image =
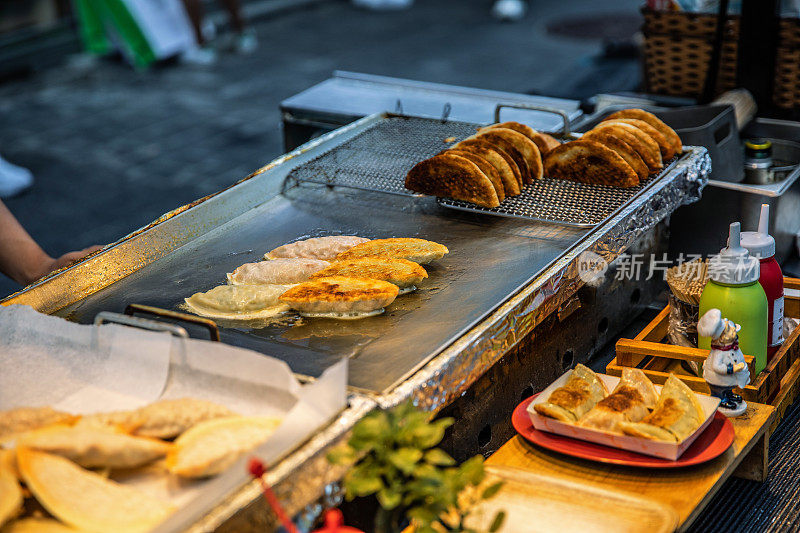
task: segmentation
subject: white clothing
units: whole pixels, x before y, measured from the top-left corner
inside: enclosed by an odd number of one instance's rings
[[[730,387],[737,386],[742,388],[750,382],[750,377],[749,370],[747,366],[740,372],[728,373],[728,370],[733,368],[737,363],[744,363],[744,357],[741,349],[723,351],[712,348],[703,366],[703,378],[710,384],[721,387]]]

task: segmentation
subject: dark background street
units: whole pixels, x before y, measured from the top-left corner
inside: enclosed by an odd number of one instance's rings
[[[374,12],[358,9],[343,1],[326,0],[252,19],[260,47],[252,55],[221,54],[215,66],[201,67],[171,63],[138,73],[123,62],[104,60],[92,66],[79,65],[74,57],[25,77],[0,83],[0,154],[13,163],[29,168],[36,178],[33,188],[5,203],[51,256],[92,245],[112,242],[174,208],[227,186],[283,153],[279,102],[327,78],[337,69],[473,87],[583,99],[602,91],[631,90],[639,85],[639,66],[636,58],[610,59],[603,57],[604,41],[630,39],[640,26],[639,1],[600,3],[585,0],[557,2],[534,1],[527,16],[518,23],[500,23],[489,16],[489,1],[422,0],[406,11]],[[10,280],[0,276],[0,297],[21,288]]]

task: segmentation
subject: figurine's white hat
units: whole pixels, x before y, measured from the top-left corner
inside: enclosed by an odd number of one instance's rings
[[[722,318],[720,309],[713,308],[709,310],[702,316],[698,322],[697,329],[699,335],[705,337],[710,337],[711,339],[715,339],[722,335],[723,331],[724,331],[727,320]]]

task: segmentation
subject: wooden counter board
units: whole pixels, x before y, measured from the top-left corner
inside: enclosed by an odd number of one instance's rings
[[[745,414],[732,420],[735,431],[735,440],[731,447],[718,458],[701,465],[677,469],[646,469],[603,464],[570,457],[548,451],[530,444],[518,435],[513,438],[487,459],[486,464],[518,468],[545,476],[617,490],[653,500],[673,508],[680,516],[680,532],[690,526],[724,483],[731,475],[757,481],[764,481],[767,473],[769,427],[775,415],[775,408],[768,405],[749,403]]]

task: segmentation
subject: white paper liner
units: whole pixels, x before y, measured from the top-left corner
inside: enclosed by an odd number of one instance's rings
[[[347,359],[331,367],[311,385],[301,386],[285,362],[257,353],[216,342],[173,337],[166,333],[149,331],[111,324],[92,326],[74,324],[60,318],[43,315],[26,306],[14,305],[0,308],[0,411],[25,406],[49,406],[77,414],[134,409],[160,399],[191,397],[219,403],[242,415],[278,416],[283,421],[273,435],[254,452],[272,464],[332,420],[346,405]],[[200,515],[206,512],[224,496],[221,487],[246,483],[248,475],[242,459],[225,472],[207,480],[184,480],[168,474],[160,463],[132,472],[114,472],[114,479],[140,488],[181,508],[157,530],[165,531],[171,521],[182,521],[187,510]]]

